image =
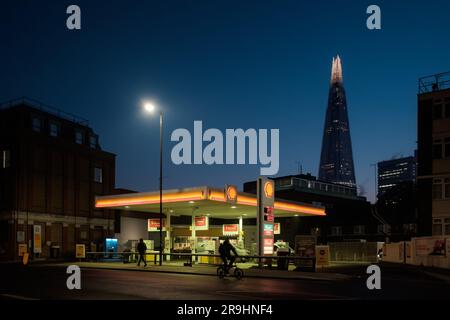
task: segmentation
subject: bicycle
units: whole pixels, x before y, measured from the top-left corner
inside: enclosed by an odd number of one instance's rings
[[[231,273],[233,273],[237,280],[241,280],[244,275],[244,271],[240,268],[237,265],[235,261],[232,266],[229,268],[228,273],[226,272],[225,267],[224,265],[220,265],[217,269],[217,275],[222,279],[231,274]],[[232,272],[232,271],[234,268],[234,271]]]

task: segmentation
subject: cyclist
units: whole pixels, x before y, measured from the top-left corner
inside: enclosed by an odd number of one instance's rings
[[[224,264],[225,273],[227,274],[229,273],[229,269],[231,269],[235,260],[238,255],[235,248],[234,247],[230,242],[228,238],[224,240],[224,241],[219,247],[219,253]],[[231,254],[232,251],[234,255]]]

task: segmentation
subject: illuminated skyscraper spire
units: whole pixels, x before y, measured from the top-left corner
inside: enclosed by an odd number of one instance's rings
[[[356,186],[352,149],[345,91],[343,84],[342,69],[340,57],[333,58],[331,77],[327,108],[323,136],[319,173],[319,179],[330,182],[332,182],[354,187]]]
[[[343,81],[342,69],[341,62],[339,55],[338,54],[336,58],[333,57],[332,67],[331,76],[331,83],[342,83]]]

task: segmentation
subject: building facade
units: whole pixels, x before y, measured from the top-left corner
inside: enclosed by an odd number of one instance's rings
[[[418,175],[417,180],[419,200],[420,235],[450,235],[450,72],[419,78],[418,109]]]
[[[405,157],[389,160],[378,162],[377,166],[378,170],[377,178],[378,182],[378,196],[379,196],[402,183],[406,182],[410,182],[414,183],[416,179],[417,163],[416,156],[408,156],[410,157]]]
[[[19,258],[19,248],[27,248],[33,258],[62,257],[74,257],[75,243],[85,244],[88,250],[101,250],[104,238],[114,234],[114,211],[95,209],[95,196],[113,193],[115,184],[115,155],[101,149],[98,136],[89,126],[87,121],[26,99],[21,99],[1,105],[0,114],[0,260],[14,260]]]
[[[331,78],[323,136],[319,170],[319,179],[328,182],[346,185],[352,187],[356,186],[350,131],[345,90],[343,84],[342,68],[339,56],[333,58]]]

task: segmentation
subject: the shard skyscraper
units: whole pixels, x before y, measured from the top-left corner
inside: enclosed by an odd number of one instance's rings
[[[345,90],[343,84],[342,68],[340,57],[338,56],[333,58],[330,87],[329,92],[328,103],[325,121],[320,162],[319,175],[319,179],[330,182],[342,184],[347,186],[356,187],[349,123]]]

